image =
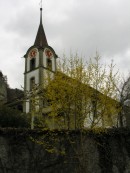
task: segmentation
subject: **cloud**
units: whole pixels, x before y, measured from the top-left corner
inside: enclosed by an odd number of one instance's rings
[[[129,51],[130,49],[130,40],[129,42],[130,34],[130,9],[129,11],[130,4],[130,0],[111,0],[107,1],[103,0],[62,0],[50,0],[43,2],[43,21],[44,27],[47,37],[49,43],[55,50],[57,54],[61,57],[64,52],[68,55],[70,51],[74,52],[78,52],[83,55],[86,59],[94,55],[96,50],[100,53],[103,59],[107,59],[107,62],[113,59],[117,65],[119,65],[120,70],[125,72],[129,71],[130,57]],[[33,45],[37,31],[39,23],[39,1],[33,0],[24,1],[20,0],[1,0],[0,13],[1,26],[0,31],[0,51],[1,57],[0,70],[3,70],[3,73],[7,74],[11,87],[20,87],[23,83],[24,60],[20,59],[26,52],[29,47]]]

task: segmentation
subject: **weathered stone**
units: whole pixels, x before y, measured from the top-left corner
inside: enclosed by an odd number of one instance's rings
[[[66,133],[62,132],[62,136],[58,134],[56,138],[57,144],[54,148],[58,150],[55,152],[47,152],[49,144],[53,144],[53,142],[49,143],[45,146],[45,144],[48,140],[53,141],[50,137],[45,140],[44,132],[42,135],[38,136],[37,141],[34,136],[30,139],[29,135],[21,135],[21,131],[20,134],[16,131],[13,135],[9,133],[10,134],[5,134],[0,136],[0,173],[83,173],[130,173],[130,153],[128,145],[130,140],[129,135],[125,136],[120,135],[114,136],[107,136],[101,135],[96,136],[82,135],[73,133],[66,138]],[[65,151],[65,155],[60,154],[61,148]],[[27,134],[23,130],[22,134],[23,133]]]

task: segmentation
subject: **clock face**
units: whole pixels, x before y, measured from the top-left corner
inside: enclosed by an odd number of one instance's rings
[[[37,50],[36,49],[32,49],[29,54],[30,59],[31,58],[35,58],[37,54]]]
[[[52,58],[53,56],[53,54],[51,50],[50,49],[46,49],[45,52],[45,53],[48,58]]]

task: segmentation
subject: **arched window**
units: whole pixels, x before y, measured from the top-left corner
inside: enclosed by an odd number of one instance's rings
[[[52,70],[52,60],[49,58],[47,58],[47,68],[50,70]]]
[[[34,58],[33,57],[30,61],[30,70],[34,70],[36,65],[36,59]]]

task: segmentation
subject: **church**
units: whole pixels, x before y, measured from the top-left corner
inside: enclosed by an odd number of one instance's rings
[[[38,30],[36,36],[34,44],[29,48],[24,56],[25,60],[24,84],[24,93],[26,100],[25,98],[23,109],[24,112],[27,113],[31,112],[31,114],[34,114],[41,111],[41,115],[43,115],[44,114],[46,118],[49,123],[48,125],[50,129],[53,125],[53,127],[57,127],[54,125],[58,123],[51,123],[55,120],[51,117],[46,116],[50,111],[51,113],[51,107],[47,107],[48,110],[46,112],[43,103],[43,99],[40,98],[40,94],[36,94],[33,98],[33,99],[37,99],[37,103],[33,104],[30,94],[33,90],[35,85],[36,86],[44,86],[44,83],[46,83],[46,77],[48,73],[53,77],[56,71],[56,66],[57,62],[56,62],[58,57],[52,47],[48,45],[48,44],[42,21],[42,8],[40,8],[40,22]],[[72,129],[77,128],[77,124],[80,124],[78,118],[80,119],[80,115],[79,117],[77,110],[74,114],[73,108],[74,106],[75,105],[75,111],[77,106],[76,105],[77,104],[71,103],[70,107],[71,111],[68,115],[68,119],[66,114],[63,110],[62,112],[62,116],[60,116],[60,120],[58,121],[63,121],[64,123],[64,128],[69,127]],[[101,104],[100,108],[102,109],[103,105],[100,103],[99,99],[104,94],[102,94],[95,89],[88,86],[88,85],[84,85],[85,89],[88,93],[91,93],[87,103],[85,106],[86,108],[89,104],[89,111],[93,114],[95,104],[93,100],[93,97],[95,94],[98,95],[98,104]],[[107,102],[110,102],[110,104],[118,104],[110,98],[106,97]],[[85,98],[81,98],[81,99],[77,98],[80,102],[80,107],[82,107],[82,103]],[[36,115],[30,115],[33,117],[31,121],[34,121],[34,116]],[[38,92],[40,91],[36,90],[34,91]],[[73,81],[72,77],[70,80]],[[83,97],[85,97],[84,94],[83,92]],[[69,122],[69,125],[66,124]],[[70,83],[72,82],[67,82]],[[64,114],[64,119],[63,117]],[[78,117],[77,119],[75,118]]]
[[[47,127],[52,128],[58,127],[58,123],[54,123],[54,119],[51,115],[52,109],[51,99],[45,100],[41,99],[42,92],[46,91],[45,85],[48,73],[52,78],[56,76],[57,72],[57,59],[58,57],[53,48],[50,46],[48,44],[47,38],[44,30],[42,18],[42,8],[40,8],[40,17],[38,30],[36,36],[34,43],[27,51],[24,56],[25,63],[24,78],[24,97],[23,92],[17,89],[10,89],[8,86],[6,77],[0,71],[0,102],[14,109],[17,109],[27,114],[30,113],[34,121],[34,115],[32,116],[32,112],[37,115],[41,115],[44,119],[45,124],[47,124]],[[90,85],[81,83],[81,87],[83,86],[84,90],[82,90],[82,96],[78,86],[77,91],[75,87],[78,83],[79,86],[79,81],[74,79],[62,73],[64,75],[64,79],[68,79],[65,91],[65,95],[63,95],[61,89],[58,90],[64,97],[68,98],[72,92],[69,95],[66,91],[66,88],[73,87],[77,96],[77,92],[79,94],[74,101],[74,98],[69,105],[69,112],[68,107],[65,109],[61,109],[61,102],[64,104],[62,101],[57,99],[57,94],[56,96],[55,105],[61,110],[57,114],[59,123],[63,128],[76,129],[79,125],[79,118],[82,117],[78,115],[80,112],[77,111],[78,107],[84,117],[88,117],[92,122],[94,118],[92,118],[94,114],[98,116],[96,117],[102,118],[97,124],[101,124],[104,119],[100,116],[102,109],[106,109],[105,116],[106,114],[115,122],[118,115],[113,119],[113,111],[116,116],[117,112],[118,112],[117,107],[119,102],[104,94],[103,94],[93,87],[90,87]],[[124,124],[129,127],[130,122],[129,113],[130,111],[128,106],[126,107],[127,111],[125,113],[126,121]],[[33,98],[38,100],[35,106],[32,103],[31,95],[34,88],[36,89],[35,96],[32,96]],[[42,86],[42,91],[40,94],[38,87]],[[90,123],[88,119],[84,118],[86,120],[85,125]],[[104,107],[105,103],[109,111]],[[57,105],[57,100],[59,101]],[[54,79],[53,82],[54,84]],[[59,85],[62,86],[64,85]]]
[[[56,60],[58,56],[56,54],[52,47],[48,45],[47,39],[45,33],[42,21],[42,8],[40,8],[40,22],[39,26],[35,40],[34,45],[29,48],[24,56],[25,60],[25,64],[24,81],[24,93],[31,91],[33,86],[36,85],[37,85],[41,86],[44,82],[44,77],[48,72],[54,74],[56,70]],[[31,109],[31,105],[30,101],[26,101],[24,105],[24,111],[25,113],[29,113]]]
[[[42,109],[41,113],[43,114],[47,111],[44,112],[43,104],[43,100],[41,99],[40,99],[39,95],[36,96],[38,101],[38,106],[34,106],[31,101],[27,93],[31,92],[35,85],[36,86],[43,86],[46,81],[46,77],[48,73],[52,75],[52,77],[53,77],[56,71],[56,66],[57,62],[56,62],[58,57],[53,48],[50,46],[48,44],[47,38],[44,30],[42,18],[42,8],[40,8],[40,22],[39,26],[34,43],[27,51],[25,55],[24,54],[25,62],[24,81],[24,94],[26,99],[25,99],[23,108],[23,112],[28,113],[33,109],[41,110],[39,109],[42,108],[41,111]],[[89,87],[91,88],[89,91],[91,90],[92,94],[89,99],[91,103],[90,104],[90,110],[94,105],[92,104],[95,104],[92,99],[94,93],[98,93],[98,104],[100,104],[100,96],[104,98],[109,102],[115,106],[110,108],[117,109],[115,105],[118,105],[119,103],[111,98],[104,95],[93,88]],[[71,114],[72,116],[71,122],[75,121],[74,118],[75,120],[74,114]],[[85,87],[88,88],[87,84]],[[51,122],[49,118],[50,124]],[[100,112],[102,111],[97,110]]]

